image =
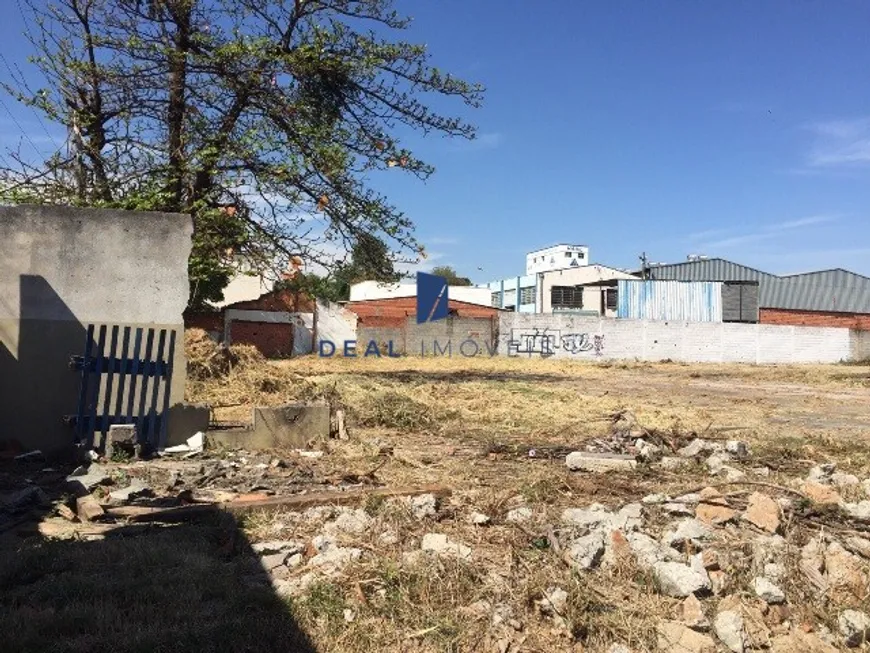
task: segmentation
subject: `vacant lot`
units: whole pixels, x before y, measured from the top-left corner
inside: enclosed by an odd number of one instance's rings
[[[350,507],[254,513],[237,525],[215,523],[123,530],[87,541],[6,541],[0,573],[0,625],[14,650],[212,651],[591,651],[598,653],[681,650],[668,637],[695,641],[697,651],[727,650],[722,642],[739,640],[746,650],[843,651],[839,620],[844,608],[867,610],[870,591],[870,519],[849,513],[865,496],[860,481],[870,476],[870,366],[778,367],[663,364],[588,364],[536,359],[317,359],[267,362],[243,347],[228,359],[203,342],[191,342],[188,399],[213,404],[216,421],[244,422],[253,405],[321,398],[347,413],[349,438],[312,445],[324,451],[320,458],[284,451],[256,454],[227,452],[175,464],[190,488],[198,467],[226,463],[238,479],[253,475],[294,487],[443,485],[453,492],[439,500],[370,500]],[[605,473],[568,471],[564,456],[574,450],[635,454],[643,442],[655,444],[675,465],[640,462],[635,468]],[[698,608],[661,578],[650,557],[663,556],[681,568],[703,567]],[[840,505],[819,505],[805,493],[804,481],[813,465],[837,462],[838,478],[818,477],[823,488],[839,495]],[[776,536],[744,517],[761,492],[773,507]],[[681,539],[672,535],[675,525],[698,516],[707,520],[710,532]],[[752,588],[762,574],[782,590],[786,600],[770,605]],[[750,456],[719,454],[728,439],[748,443]],[[698,455],[676,453],[698,437],[707,443]],[[722,623],[738,633],[720,632]]]

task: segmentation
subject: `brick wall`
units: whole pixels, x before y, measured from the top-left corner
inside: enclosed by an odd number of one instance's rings
[[[278,290],[263,295],[259,298],[254,300],[237,302],[224,308],[246,310],[258,310],[269,311],[313,313],[315,302],[308,294],[283,290]]]
[[[391,341],[393,353],[406,353],[410,355],[429,355],[435,353],[441,353],[452,357],[495,354],[498,340],[498,319],[467,317],[452,317],[422,324],[416,324],[416,317],[406,318],[403,325],[395,326],[385,326],[365,324],[358,325],[357,332],[358,355],[362,355],[369,342],[375,341],[384,352]]]
[[[348,303],[347,308],[358,315],[358,326],[400,328],[404,326],[408,318],[416,318],[416,297],[393,298],[361,301]],[[455,300],[447,300],[452,316],[459,318],[481,318],[498,319],[499,309]]]
[[[764,324],[771,324],[800,326],[835,327],[866,330],[870,330],[870,314],[864,314],[833,312],[822,312],[765,308],[759,308],[760,322]]]
[[[233,344],[246,344],[253,345],[266,357],[274,358],[291,356],[293,347],[293,325],[286,323],[276,323],[233,321],[231,327],[231,339]]]
[[[222,333],[223,329],[223,314],[220,312],[184,312],[184,325],[186,329],[198,328],[210,332],[215,332]]]

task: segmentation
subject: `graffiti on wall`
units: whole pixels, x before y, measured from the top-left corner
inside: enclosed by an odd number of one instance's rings
[[[557,329],[542,328],[518,329],[514,328],[507,346],[508,356],[516,357],[522,355],[548,357],[556,355],[558,351],[574,356],[590,352],[597,356],[602,356],[604,351],[604,336],[585,333],[569,333],[563,334]]]

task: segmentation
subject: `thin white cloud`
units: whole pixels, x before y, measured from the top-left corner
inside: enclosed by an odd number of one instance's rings
[[[807,157],[807,165],[815,167],[862,166],[870,164],[870,118],[864,118],[835,120],[815,123],[808,126],[809,130],[814,133],[814,141]]]
[[[832,222],[838,219],[838,215],[830,214],[819,214],[811,216],[762,225],[757,230],[742,234],[737,234],[721,239],[705,242],[700,247],[708,249],[723,249],[740,245],[768,240],[777,237],[786,232],[816,225]]]

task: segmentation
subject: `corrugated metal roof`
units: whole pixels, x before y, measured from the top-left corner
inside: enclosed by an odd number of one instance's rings
[[[721,282],[699,282],[624,280],[618,280],[617,313],[619,318],[700,322],[722,322]]]
[[[650,266],[649,270],[651,279],[693,281],[759,281],[759,307],[799,310],[870,313],[870,278],[842,269],[826,270],[780,277],[723,259],[708,259],[674,264]]]

